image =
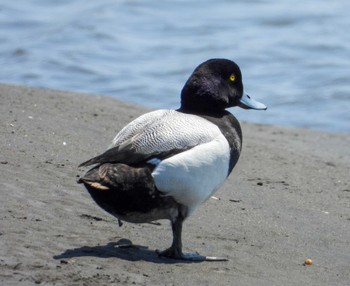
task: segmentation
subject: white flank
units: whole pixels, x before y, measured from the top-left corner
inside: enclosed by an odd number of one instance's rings
[[[152,174],[155,181],[156,187],[166,195],[171,196],[178,202],[188,207],[191,214],[199,205],[205,201],[217,190],[227,177],[229,165],[229,153],[230,155],[229,145],[224,135],[220,134],[215,139],[210,142],[199,145],[191,149],[173,156],[161,162],[154,170]]]

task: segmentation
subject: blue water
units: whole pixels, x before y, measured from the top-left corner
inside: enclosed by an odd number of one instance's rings
[[[231,110],[241,120],[253,122],[302,127],[339,132],[350,132],[350,0],[331,1],[317,0],[292,1],[252,0],[214,0],[200,1],[190,0],[164,1],[127,0],[123,1],[113,0],[90,1],[86,0],[0,0],[0,82],[109,95],[123,100],[156,108],[178,108],[179,94],[185,81],[196,66],[207,59],[217,57],[228,58],[237,62],[242,69],[246,91],[253,97],[269,106],[267,112],[247,111],[236,108]]]

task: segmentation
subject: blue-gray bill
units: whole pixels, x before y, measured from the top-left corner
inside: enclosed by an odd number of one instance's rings
[[[253,99],[247,94],[244,91],[243,95],[239,101],[239,102],[238,106],[245,109],[266,110],[267,108],[267,106],[262,103],[259,102]]]

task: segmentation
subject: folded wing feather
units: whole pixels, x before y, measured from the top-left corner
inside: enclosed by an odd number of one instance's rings
[[[183,151],[204,143],[210,142],[220,134],[220,130],[217,126],[205,119],[196,115],[186,114],[173,110],[158,110],[141,116],[127,125],[116,135],[110,148],[102,154],[91,159],[79,165],[86,166],[95,164],[112,163],[122,163],[131,165],[143,162],[155,157],[161,159],[166,158]]]

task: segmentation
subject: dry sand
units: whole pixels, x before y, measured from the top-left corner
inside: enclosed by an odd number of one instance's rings
[[[288,128],[243,123],[244,142],[242,157],[226,183],[215,195],[220,199],[207,201],[184,225],[184,251],[197,251],[205,255],[223,255],[229,258],[228,262],[188,263],[158,258],[154,250],[168,247],[172,238],[168,221],[160,221],[160,225],[135,225],[126,223],[119,228],[114,218],[104,212],[95,204],[81,185],[76,184],[79,163],[103,151],[118,130],[128,122],[148,110],[105,97],[5,85],[0,85],[1,150],[0,267],[0,285],[262,285],[350,285],[350,188],[349,180],[350,160],[350,134],[335,134]],[[129,240],[138,247],[124,248],[117,246]],[[313,266],[302,265],[307,258],[313,259]]]

